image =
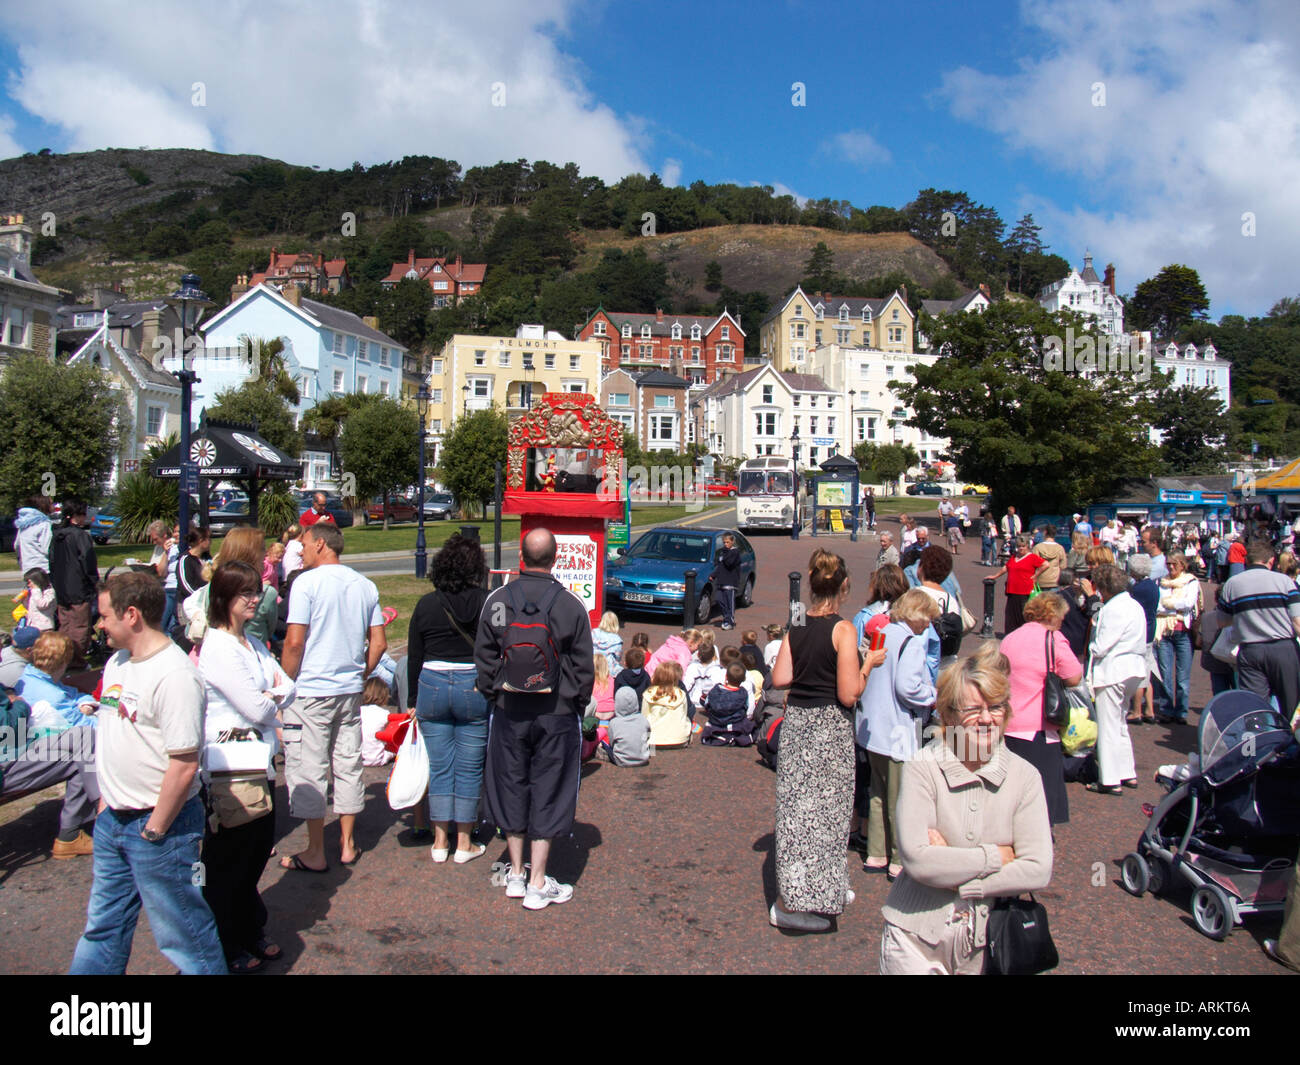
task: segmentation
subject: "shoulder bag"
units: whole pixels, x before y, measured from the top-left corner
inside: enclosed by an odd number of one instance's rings
[[[1043,717],[1044,725],[1050,725],[1062,730],[1068,727],[1070,718],[1070,705],[1066,687],[1062,679],[1055,671],[1055,660],[1052,631],[1048,631],[1046,635],[1045,655],[1047,664],[1047,669],[1044,680],[1043,699]]]
[[[1030,894],[1029,898],[1000,898],[992,908],[987,924],[984,974],[989,975],[1035,975],[1059,965],[1059,955],[1050,934],[1046,909]]]
[[[204,747],[204,756],[210,829],[215,833],[221,829],[236,828],[272,813],[271,785],[268,776],[271,748],[254,728],[242,729],[228,729],[220,734],[217,741]]]

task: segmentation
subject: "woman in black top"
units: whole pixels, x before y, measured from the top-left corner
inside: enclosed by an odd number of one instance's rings
[[[846,840],[849,832],[855,773],[853,712],[872,668],[884,662],[884,649],[860,655],[855,627],[838,614],[851,589],[846,567],[842,557],[818,548],[809,561],[810,606],[802,618],[796,617],[780,648],[771,675],[771,685],[789,688],[777,770],[776,869],[780,899],[770,908],[769,919],[774,926],[797,931],[826,931],[831,925],[823,914],[839,914],[854,895],[848,888]]]
[[[430,578],[436,589],[421,599],[412,614],[408,636],[408,695],[428,752],[430,767],[428,807],[435,834],[431,857],[435,863],[446,862],[450,852],[450,824],[455,821],[458,837],[454,860],[463,864],[481,855],[487,848],[471,844],[470,833],[476,821],[487,739],[489,706],[475,686],[474,641],[487,591],[485,586],[489,568],[479,543],[455,533],[431,561]]]

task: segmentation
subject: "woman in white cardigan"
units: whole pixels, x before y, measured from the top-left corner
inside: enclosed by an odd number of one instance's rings
[[[1099,782],[1088,785],[1088,790],[1111,795],[1123,794],[1120,786],[1137,787],[1135,760],[1126,718],[1130,700],[1147,673],[1146,617],[1142,606],[1128,594],[1128,577],[1115,565],[1102,565],[1094,569],[1091,581],[1082,582],[1086,594],[1091,595],[1093,583],[1102,600],[1102,605],[1095,617],[1090,646],[1088,680],[1094,696],[1098,724],[1097,753]]]
[[[219,565],[210,584],[207,631],[198,660],[206,692],[205,741],[210,747],[231,730],[254,730],[269,747],[267,774],[272,777],[278,712],[294,698],[294,686],[259,640],[246,638],[243,626],[253,617],[263,594],[259,570],[243,561]],[[201,856],[207,876],[203,894],[212,910],[231,972],[254,972],[281,955],[281,949],[263,935],[267,912],[256,887],[274,846],[274,809],[262,816],[237,827],[215,827],[209,821]]]

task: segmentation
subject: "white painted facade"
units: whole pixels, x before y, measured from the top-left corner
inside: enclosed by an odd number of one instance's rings
[[[1095,272],[1091,255],[1086,255],[1083,271],[1073,270],[1066,277],[1047,286],[1039,293],[1038,302],[1045,309],[1052,312],[1068,310],[1096,319],[1098,331],[1107,336],[1118,338],[1124,333],[1124,311],[1123,300],[1111,291]]]

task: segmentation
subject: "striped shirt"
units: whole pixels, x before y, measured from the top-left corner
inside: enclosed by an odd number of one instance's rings
[[[1238,640],[1243,644],[1295,638],[1296,633],[1292,623],[1292,618],[1300,618],[1300,588],[1288,577],[1263,566],[1250,566],[1229,579],[1222,587],[1220,594],[1220,609],[1232,617]]]

